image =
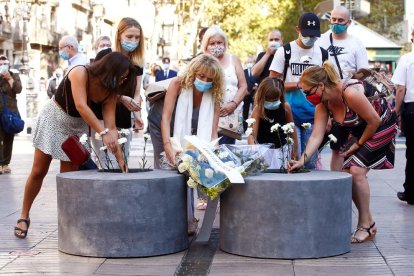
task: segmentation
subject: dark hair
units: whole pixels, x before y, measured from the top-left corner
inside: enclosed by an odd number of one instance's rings
[[[266,99],[266,97],[273,96],[273,95],[279,97],[279,98],[281,102],[281,106],[283,106],[285,101],[284,96],[284,83],[282,79],[270,77],[266,77],[268,78],[263,79],[258,88],[255,97],[255,105],[258,107],[259,111],[259,116],[266,119],[265,111],[264,110],[264,103]]]
[[[95,62],[98,61],[108,54],[112,52],[112,49],[111,48],[107,48],[107,49],[102,50],[98,52],[94,60]]]
[[[163,57],[162,60],[163,64],[164,63],[168,61],[169,64],[170,62],[170,58],[168,57]]]
[[[119,93],[120,88],[119,81],[126,71],[130,70],[130,59],[124,55],[118,52],[113,52],[107,54],[99,60],[94,62],[89,66],[91,75],[98,77],[101,81],[103,86],[108,89]],[[117,85],[114,87],[113,85],[114,79]]]

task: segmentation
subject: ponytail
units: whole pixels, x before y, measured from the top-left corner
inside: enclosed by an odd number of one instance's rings
[[[341,81],[340,77],[334,67],[333,64],[328,61],[325,61],[322,66],[327,76],[328,82],[328,83],[337,84]]]
[[[305,83],[310,86],[314,86],[321,82],[328,86],[333,86],[339,83],[341,79],[340,78],[333,65],[329,61],[325,61],[322,66],[323,67],[317,66],[313,66],[309,67],[303,71],[301,78],[301,81]]]

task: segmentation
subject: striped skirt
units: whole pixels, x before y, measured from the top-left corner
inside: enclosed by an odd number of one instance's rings
[[[395,150],[396,120],[396,114],[391,109],[388,103],[384,100],[373,103],[373,107],[381,117],[382,122],[373,136],[368,140],[355,152],[346,159],[343,166],[343,169],[347,169],[352,166],[356,166],[371,169],[390,169],[394,168]],[[355,138],[360,138],[365,127],[365,123],[363,127],[350,127],[351,132]]]

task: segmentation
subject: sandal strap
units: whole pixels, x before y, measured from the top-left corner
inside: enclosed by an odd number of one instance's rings
[[[30,225],[30,218],[26,218],[28,219],[21,219],[17,220],[17,223],[24,222],[25,222],[28,228]]]
[[[370,238],[371,234],[372,236],[371,230],[375,225],[375,220],[370,226],[366,228],[367,227],[362,227],[362,226],[357,228],[354,233],[354,235],[355,237],[355,233],[358,231],[367,232]]]

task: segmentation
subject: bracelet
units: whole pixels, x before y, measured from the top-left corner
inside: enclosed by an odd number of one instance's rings
[[[362,147],[363,144],[360,143],[358,139],[356,142],[356,144],[360,147]]]
[[[106,128],[98,134],[101,136],[102,136],[108,133],[110,131],[108,130],[110,129]]]
[[[230,102],[234,103],[236,105],[236,109],[238,105],[233,99],[232,101],[229,102],[232,103]]]

